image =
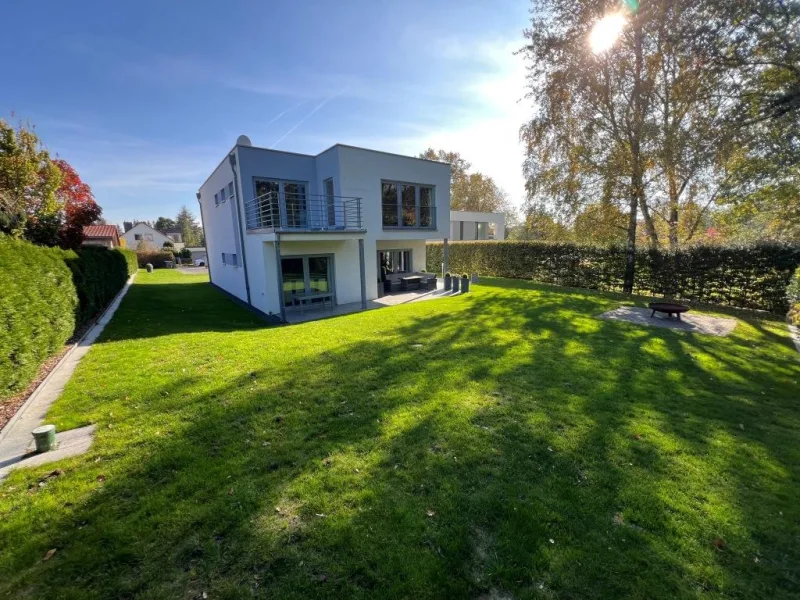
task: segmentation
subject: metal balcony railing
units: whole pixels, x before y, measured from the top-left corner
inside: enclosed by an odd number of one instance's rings
[[[281,231],[345,231],[362,229],[361,198],[322,195],[270,192],[245,202],[247,230],[270,229]]]

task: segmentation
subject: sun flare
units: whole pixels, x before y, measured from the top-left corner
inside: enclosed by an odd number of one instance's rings
[[[595,54],[599,54],[608,50],[614,45],[620,36],[627,22],[626,17],[620,13],[613,13],[605,16],[596,23],[592,29],[589,38],[589,43],[592,50]]]

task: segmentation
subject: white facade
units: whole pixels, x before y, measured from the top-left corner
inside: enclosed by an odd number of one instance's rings
[[[461,211],[450,211],[450,226],[449,239],[453,241],[470,240],[505,240],[505,213],[492,213]]]
[[[315,156],[252,147],[244,135],[197,192],[204,227],[211,282],[265,314],[283,317],[292,307],[292,296],[330,292],[336,305],[376,299],[383,258],[387,264],[395,262],[405,273],[425,269],[425,240],[442,240],[448,236],[450,220],[449,207],[450,168],[448,164],[347,146],[338,144]],[[364,290],[363,296],[361,246],[363,250]]]
[[[176,242],[170,237],[158,231],[149,225],[142,223],[138,223],[119,237],[125,240],[127,249],[138,250],[140,244],[159,251],[167,241],[173,244],[175,249],[179,250],[183,248],[184,244],[180,242]]]

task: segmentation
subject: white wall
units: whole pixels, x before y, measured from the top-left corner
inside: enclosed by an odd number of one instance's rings
[[[465,211],[450,211],[450,218],[451,223],[450,232],[450,238],[453,240],[477,240],[475,222],[494,223],[495,227],[495,240],[501,240],[505,239],[505,213],[492,213]],[[464,222],[464,227],[463,238],[460,234],[460,223]]]
[[[242,260],[239,235],[235,225],[235,203],[227,199],[216,206],[213,196],[233,181],[233,171],[226,155],[225,158],[200,189],[200,205],[206,240],[207,260],[211,281],[243,301],[247,301],[244,270]],[[239,266],[223,265],[222,252],[230,254],[237,254]]]
[[[143,241],[147,244],[152,246],[154,249],[159,250],[163,247],[164,242],[168,241],[172,243],[172,240],[160,232],[149,226],[143,223],[139,223],[119,237],[126,240],[126,248],[136,250],[139,243]],[[142,236],[142,240],[136,240],[135,237],[138,234]],[[145,236],[152,236],[152,240],[144,240]]]
[[[365,258],[367,278],[367,297],[372,300],[378,296],[377,271],[377,252],[379,240],[383,249],[416,248],[412,260],[415,270],[425,269],[424,249],[426,240],[439,240],[449,236],[450,168],[448,164],[339,145],[333,148],[338,152],[341,182],[341,195],[361,197],[363,225],[366,229],[365,240]],[[430,185],[435,187],[436,228],[406,228],[384,229],[382,222],[381,185],[383,180]]]

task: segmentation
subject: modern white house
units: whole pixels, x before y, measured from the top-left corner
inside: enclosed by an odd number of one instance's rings
[[[147,224],[141,222],[134,225],[120,236],[125,242],[128,248],[135,250],[141,246],[150,247],[154,249],[161,249],[166,241],[171,242],[176,250],[182,249],[184,245],[179,234],[175,235],[166,235]]]
[[[254,147],[246,136],[241,137],[197,192],[205,234],[210,282],[266,315],[286,321],[286,315],[310,302],[330,302],[333,306],[355,303],[366,309],[368,301],[377,298],[382,273],[412,273],[424,270],[426,262],[426,240],[445,240],[449,233],[450,164],[337,144],[314,156]]]
[[[462,211],[450,211],[450,231],[449,235],[451,241],[473,240],[505,240],[505,213],[493,213]]]

